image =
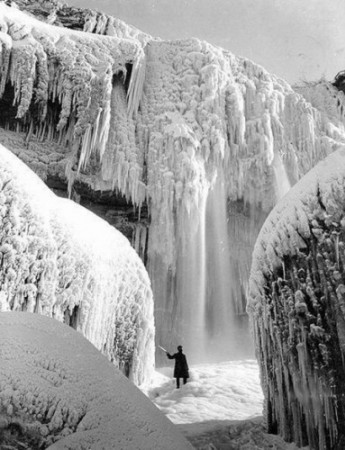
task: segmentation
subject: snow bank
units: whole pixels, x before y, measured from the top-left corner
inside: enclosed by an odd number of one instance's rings
[[[0,310],[6,310],[34,312],[53,317],[76,328],[112,361],[138,384],[149,378],[154,362],[154,346],[153,301],[149,278],[140,259],[123,235],[98,217],[71,201],[56,197],[33,172],[6,149],[0,145],[0,303]]]
[[[136,388],[117,370],[84,338],[69,327],[51,319],[34,314],[9,312],[0,314],[0,350],[1,354],[0,377],[0,413],[2,430],[11,429],[20,431],[19,437],[21,441],[35,439],[37,447],[53,449],[106,450],[114,449],[133,450],[142,449],[179,450],[192,448],[173,426],[141,392]]]
[[[309,443],[310,447],[317,449],[343,447],[345,419],[344,384],[345,363],[345,257],[345,147],[341,146],[313,169],[290,191],[274,209],[263,226],[254,249],[248,301],[248,310],[252,319],[265,399],[265,414],[269,431],[277,431],[287,440],[292,440],[301,445]]]

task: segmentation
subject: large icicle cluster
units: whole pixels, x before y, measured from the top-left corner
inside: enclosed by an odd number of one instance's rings
[[[78,159],[78,171],[85,168],[90,159],[101,161],[107,143],[110,125],[112,89],[114,78],[125,81],[128,66],[134,64],[134,74],[142,67],[143,51],[140,43],[136,40],[94,35],[46,25],[27,15],[0,3],[1,23],[1,41],[2,47],[0,95],[7,96],[11,101],[8,105],[16,108],[16,117],[11,121],[12,117],[2,117],[3,127],[27,132],[27,142],[33,136],[40,141],[47,140],[70,147],[71,155],[71,167]],[[134,113],[139,104],[137,100],[142,88],[142,76],[136,76],[129,87],[129,109]]]
[[[80,331],[100,350],[137,384],[147,380],[153,368],[153,341],[154,337],[153,314],[153,301],[149,278],[142,262],[123,235],[93,214],[69,200],[57,198],[32,171],[6,149],[0,145],[0,310],[25,311],[34,312],[53,317],[70,325]]]
[[[175,344],[182,338],[193,353],[200,345],[201,333],[207,340],[215,333],[223,334],[231,325],[232,312],[244,313],[244,292],[247,286],[252,245],[263,219],[280,197],[312,167],[332,151],[334,142],[345,141],[343,126],[334,124],[287,84],[253,63],[196,39],[168,42],[150,39],[99,13],[89,11],[81,16],[79,25],[85,33],[51,26],[28,18],[25,14],[0,4],[3,23],[3,42],[2,83],[7,86],[0,101],[0,106],[11,98],[11,84],[16,92],[14,113],[24,118],[9,118],[10,128],[18,121],[17,130],[27,130],[27,144],[31,153],[19,155],[28,162],[39,139],[54,140],[68,148],[68,155],[47,152],[48,165],[53,168],[52,159],[58,158],[60,167],[65,163],[69,181],[80,180],[95,190],[115,190],[137,207],[148,204],[151,221],[148,236],[138,225],[135,239],[137,247],[146,255],[156,301],[156,313],[159,339],[163,345]],[[56,1],[47,2],[60,18],[52,23],[74,28],[64,18]],[[30,77],[23,78],[13,68],[19,65]],[[38,170],[46,163],[41,148]],[[32,65],[32,55],[37,59],[37,71]],[[188,335],[194,327],[200,331]]]
[[[296,185],[272,211],[261,230],[254,249],[250,281],[248,308],[253,324],[257,355],[261,368],[261,376],[265,399],[265,413],[269,431],[280,433],[285,439],[303,445],[309,444],[311,449],[344,448],[345,435],[345,237],[345,147],[342,146],[313,169]]]
[[[13,313],[0,313],[0,417],[1,449],[9,449],[94,450],[138,450],[192,450],[191,446],[165,416],[131,383],[117,370],[82,336],[70,328],[49,318],[33,314]]]

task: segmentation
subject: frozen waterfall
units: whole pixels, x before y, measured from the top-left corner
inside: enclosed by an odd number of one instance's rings
[[[168,280],[164,276],[166,269],[158,255],[154,265],[156,272],[150,272],[152,280],[164,280],[157,286],[153,286],[159,299],[168,298],[164,309],[161,303],[156,302],[156,317],[159,323],[163,323],[164,334],[157,336],[157,340],[162,340],[166,346],[171,346],[182,341],[189,353],[191,361],[219,361],[252,355],[253,350],[247,326],[247,316],[236,311],[236,297],[238,293],[235,287],[238,282],[235,259],[231,259],[232,250],[228,226],[230,218],[227,194],[223,174],[215,180],[214,185],[205,191],[200,205],[193,215],[187,215],[178,225],[182,227],[176,245],[176,273],[170,272]]]
[[[79,11],[79,31],[48,25],[2,3],[0,7],[2,53],[0,95],[0,135],[10,150],[17,154],[45,180],[50,176],[77,187],[96,193],[105,191],[121,195],[130,206],[138,210],[132,241],[145,261],[151,279],[155,303],[155,318],[157,342],[170,350],[182,343],[191,360],[238,357],[239,342],[244,344],[243,352],[250,352],[250,337],[246,328],[245,295],[247,289],[252,249],[262,223],[277,201],[315,164],[333,151],[335,143],[345,140],[342,112],[328,103],[324,111],[320,111],[282,80],[266,72],[262,67],[197,39],[170,41],[156,40],[102,14]],[[147,222],[140,222],[140,212],[144,206],[148,212]],[[68,27],[68,20],[61,15],[62,24]]]

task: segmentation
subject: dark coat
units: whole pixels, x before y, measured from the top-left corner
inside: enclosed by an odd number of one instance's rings
[[[189,370],[187,362],[186,357],[182,352],[178,352],[171,356],[168,352],[167,355],[170,360],[171,359],[175,359],[174,377],[177,378],[189,378]]]

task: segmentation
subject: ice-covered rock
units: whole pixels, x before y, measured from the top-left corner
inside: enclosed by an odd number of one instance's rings
[[[67,323],[79,331],[138,384],[146,380],[153,369],[154,345],[153,298],[149,279],[144,265],[126,238],[118,231],[84,208],[69,200],[56,197],[31,170],[7,149],[0,145],[0,310],[24,311],[40,313]]]
[[[99,352],[80,334],[55,320],[35,314],[10,312],[0,314],[0,416],[1,448],[48,448],[52,450],[113,450],[153,450],[180,450],[192,448],[168,419]]]
[[[344,448],[345,434],[345,282],[345,147],[341,146],[321,162],[298,182],[273,210],[263,226],[255,245],[250,281],[248,309],[252,321],[256,345],[256,352],[261,368],[261,376],[265,399],[265,415],[269,431],[280,433],[287,441],[294,441],[301,445],[309,444],[311,449]]]
[[[322,127],[334,133],[334,138],[337,139],[336,133],[338,132],[340,140],[344,134],[345,122],[345,95],[343,91],[335,86],[335,82],[331,83],[323,79],[313,82],[305,82],[299,85],[294,86],[294,90],[304,96],[305,99],[315,108],[320,112],[319,120],[322,124]]]

